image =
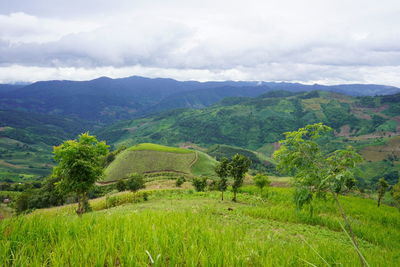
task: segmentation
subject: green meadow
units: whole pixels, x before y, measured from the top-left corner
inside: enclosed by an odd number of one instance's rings
[[[251,185],[243,187],[236,203],[230,201],[231,193],[226,193],[226,201],[220,201],[220,192],[194,192],[190,189],[142,190],[137,193],[123,192],[90,201],[94,211],[79,217],[74,213],[75,205],[38,210],[28,215],[14,217],[0,221],[0,265],[5,266],[359,266],[359,260],[348,236],[341,227],[342,221],[336,207],[331,199],[314,201],[313,216],[307,210],[297,211],[293,203],[291,188],[270,188],[267,195],[261,197],[258,189]],[[373,200],[349,196],[342,196],[341,201],[350,219],[360,245],[360,249],[370,266],[397,266],[400,261],[400,213],[395,208],[383,205],[379,209]],[[146,202],[144,195],[148,196]]]

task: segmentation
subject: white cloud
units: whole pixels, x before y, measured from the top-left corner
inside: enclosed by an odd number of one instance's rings
[[[385,0],[378,2],[370,0],[345,1],[341,0],[265,1],[160,1],[53,1],[37,0],[34,5],[28,1],[10,2],[0,8],[0,12],[9,12],[0,16],[0,75],[5,75],[15,68],[22,70],[19,79],[17,74],[8,75],[7,79],[1,76],[0,80],[37,80],[44,76],[50,79],[60,78],[77,79],[99,75],[115,76],[139,74],[149,76],[169,76],[173,78],[211,80],[216,79],[277,80],[311,82],[316,81],[327,83],[340,82],[369,82],[399,85],[400,80],[395,74],[400,65],[400,28],[396,27],[400,22],[400,2]]]

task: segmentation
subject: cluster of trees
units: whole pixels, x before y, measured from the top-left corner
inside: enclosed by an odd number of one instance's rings
[[[249,168],[251,164],[251,160],[243,155],[237,154],[230,159],[223,157],[217,166],[216,165],[215,171],[219,178],[217,185],[220,192],[221,190],[221,198],[223,201],[223,193],[227,190],[228,184],[228,177],[233,177],[232,189],[234,196],[232,200],[236,202],[237,200],[237,193],[239,189],[243,184],[244,177]]]

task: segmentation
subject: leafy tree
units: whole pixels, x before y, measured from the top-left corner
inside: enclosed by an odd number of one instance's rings
[[[230,175],[233,177],[234,181],[232,185],[233,193],[234,191],[234,196],[232,200],[236,202],[237,201],[237,197],[236,197],[238,189],[242,186],[245,173],[247,172],[251,164],[251,161],[246,157],[242,155],[238,154],[236,154],[232,159],[230,163],[229,162],[230,168]]]
[[[103,173],[103,161],[108,152],[108,146],[104,141],[100,142],[93,136],[89,135],[89,133],[84,133],[79,136],[78,140],[69,140],[58,146],[54,147],[54,158],[58,164],[53,170],[53,176],[60,179],[58,185],[61,190],[67,193],[72,192],[76,193],[78,198],[78,208],[76,212],[80,215],[90,209],[88,201],[88,192],[90,189]]]
[[[192,185],[194,186],[196,191],[201,192],[205,191],[205,189],[207,185],[207,178],[203,177],[204,178],[199,178],[195,177],[192,181]]]
[[[380,206],[382,198],[383,198],[389,186],[389,185],[385,179],[384,178],[380,178],[378,181],[377,185],[378,199],[378,207]]]
[[[131,173],[133,174],[130,174],[126,183],[126,187],[133,192],[135,192],[139,190],[140,189],[145,188],[145,183],[144,179],[142,175],[135,173]]]
[[[254,178],[254,179],[256,186],[260,188],[261,196],[263,193],[263,188],[270,185],[271,183],[267,175],[265,175],[258,173]]]
[[[181,187],[182,184],[186,181],[184,177],[183,176],[179,176],[181,177],[178,177],[175,183],[176,187]]]
[[[125,181],[121,179],[122,180],[118,180],[116,184],[116,189],[121,192],[122,191],[126,190],[126,185]]]
[[[285,133],[285,139],[280,141],[281,147],[274,153],[274,157],[278,163],[277,167],[281,170],[293,174],[296,188],[295,195],[295,199],[296,205],[300,208],[306,204],[310,204],[315,196],[319,196],[324,197],[327,193],[331,193],[338,207],[348,229],[363,266],[365,265],[365,261],[358,249],[358,245],[351,226],[341,205],[338,198],[339,193],[346,189],[346,185],[353,184],[348,182],[349,179],[353,179],[353,170],[358,163],[362,162],[361,156],[355,152],[352,147],[328,153],[324,151],[317,140],[333,130],[331,128],[321,123],[317,123],[301,128],[296,131]]]
[[[218,176],[220,178],[218,182],[217,183],[218,190],[221,191],[221,200],[224,200],[224,192],[227,190],[228,184],[227,176],[228,177],[230,173],[230,168],[231,166],[229,161],[228,158],[225,157],[224,156],[216,166],[215,168],[215,172]]]

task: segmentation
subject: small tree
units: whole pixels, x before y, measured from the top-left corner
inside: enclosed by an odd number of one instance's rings
[[[202,192],[206,190],[205,189],[207,185],[207,179],[206,177],[200,178],[195,177],[192,181],[192,185],[194,186],[196,191],[198,192]]]
[[[377,185],[378,199],[378,204],[377,202],[378,207],[380,207],[381,201],[385,194],[389,186],[389,185],[385,179],[384,178],[380,178],[378,181]]]
[[[362,162],[361,156],[354,151],[352,147],[342,150],[337,150],[331,153],[325,153],[317,140],[333,129],[321,123],[316,124],[308,125],[295,131],[285,133],[285,139],[280,142],[281,146],[280,149],[274,152],[274,157],[278,163],[277,167],[281,170],[294,174],[295,186],[296,186],[295,197],[296,205],[300,208],[306,204],[311,204],[314,196],[323,196],[330,192],[336,203],[349,231],[362,265],[365,266],[365,261],[359,250],[356,239],[350,224],[338,198],[339,193],[346,189],[346,185],[351,185],[354,183],[348,181],[353,178],[353,174],[352,170],[356,167],[356,164]]]
[[[228,182],[227,177],[228,177],[230,173],[230,169],[231,165],[229,164],[229,160],[225,157],[224,156],[216,166],[215,168],[215,172],[218,176],[220,178],[218,182],[217,183],[218,190],[221,192],[221,200],[224,200],[224,193],[227,189],[228,185]]]
[[[264,175],[259,173],[254,177],[254,181],[257,187],[261,188],[260,189],[261,197],[263,193],[263,188],[270,185],[271,183],[267,175]]]
[[[178,177],[175,183],[176,187],[181,187],[182,184],[186,181],[184,177],[183,176],[179,176],[181,177]]]
[[[104,141],[98,142],[94,136],[90,136],[89,133],[84,133],[79,136],[78,140],[69,140],[58,146],[54,147],[54,158],[58,164],[57,166],[53,168],[53,176],[61,179],[58,185],[61,190],[67,193],[70,192],[76,192],[78,199],[78,208],[76,212],[80,215],[90,209],[88,198],[88,192],[103,173],[103,161],[108,152],[108,147]]]
[[[233,177],[234,181],[232,185],[233,193],[234,191],[234,196],[232,200],[235,202],[237,201],[237,196],[238,189],[242,186],[245,173],[247,172],[251,164],[251,160],[246,157],[246,156],[238,154],[236,154],[232,159],[230,163],[229,162],[230,168],[230,175]]]
[[[133,192],[135,192],[139,190],[140,189],[145,188],[145,183],[144,179],[142,175],[135,173],[133,173],[129,175],[126,184],[127,189]]]

